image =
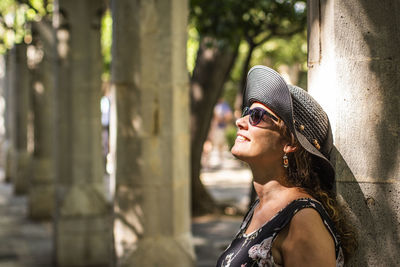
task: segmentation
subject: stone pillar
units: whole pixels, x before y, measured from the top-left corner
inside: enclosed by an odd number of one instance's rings
[[[54,138],[53,133],[52,117],[54,108],[53,94],[54,80],[54,57],[55,39],[51,23],[43,19],[41,22],[32,22],[32,28],[33,42],[29,49],[31,57],[30,61],[32,76],[32,105],[34,129],[34,149],[32,157],[32,172],[29,189],[29,205],[28,209],[30,218],[36,220],[44,220],[52,218],[54,202],[54,187],[53,154],[52,154]]]
[[[189,105],[188,76],[185,62],[187,19],[187,0],[145,1],[117,0],[112,2],[113,30],[112,68],[113,96],[113,105],[111,121],[111,151],[115,159],[116,173],[115,208],[115,218],[114,233],[119,266],[194,266],[194,253],[190,228],[190,221],[189,122]]]
[[[6,56],[2,53],[0,56],[0,142],[1,148],[2,150],[5,140],[5,119],[4,121],[5,115],[5,86],[6,82],[5,67],[5,60]],[[5,154],[1,153],[0,158],[1,163],[0,167],[4,168],[4,155]]]
[[[5,55],[5,66],[4,89],[4,95],[5,109],[4,113],[5,135],[5,139],[3,143],[2,150],[4,157],[4,173],[6,182],[11,182],[12,169],[11,171],[12,154],[14,156],[14,149],[13,145],[14,143],[11,139],[15,138],[14,133],[14,124],[13,115],[14,113],[12,109],[12,103],[11,92],[12,94],[11,86],[12,76],[14,75],[12,67],[14,65],[11,61],[11,52],[8,50]]]
[[[400,5],[398,1],[385,0],[381,1],[312,0],[308,1],[309,21],[309,90],[327,111],[332,123],[335,145],[337,150],[334,154],[337,174],[337,190],[341,198],[350,207],[352,219],[359,231],[359,249],[349,266],[400,266],[400,248],[399,244],[400,228],[400,137],[400,50],[397,46],[400,42],[400,32],[399,23]]]
[[[0,145],[1,161],[0,165],[3,170],[3,180],[6,176],[6,163],[8,146],[7,133],[6,129],[7,125],[7,118],[6,120],[7,114],[5,109],[6,107],[6,103],[7,93],[6,89],[7,87],[6,64],[7,58],[7,54],[2,54],[4,55],[0,55],[0,139]]]
[[[100,109],[102,61],[100,45],[100,26],[105,2],[97,0],[60,0],[54,2],[54,10],[53,22],[56,29],[57,46],[56,85],[54,89],[55,109],[55,143],[55,186],[56,204],[54,217],[55,241],[55,259],[57,266],[110,266],[112,259],[112,232],[111,205],[107,201],[103,173]]]
[[[29,156],[27,148],[27,133],[29,104],[29,72],[27,64],[27,45],[23,43],[21,44],[16,44],[11,51],[11,75],[9,84],[12,104],[11,105],[12,114],[10,114],[14,128],[12,134],[14,135],[12,141],[13,153],[11,157],[11,176],[14,187],[15,194],[26,194],[28,190],[29,176],[30,172],[29,167]]]

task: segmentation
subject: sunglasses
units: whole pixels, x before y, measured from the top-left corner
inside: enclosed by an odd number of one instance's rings
[[[279,119],[275,116],[263,109],[259,107],[256,107],[252,109],[248,108],[250,107],[245,107],[242,113],[242,117],[249,115],[249,121],[252,126],[256,126],[257,125],[263,120],[264,116],[267,116],[276,122],[279,122]]]

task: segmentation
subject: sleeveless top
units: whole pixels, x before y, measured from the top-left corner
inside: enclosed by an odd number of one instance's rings
[[[340,245],[340,239],[328,214],[320,202],[307,198],[301,198],[291,202],[284,208],[275,214],[270,220],[257,230],[249,234],[244,234],[252,217],[255,208],[259,202],[257,198],[245,216],[240,228],[234,239],[217,261],[217,267],[243,267],[258,266],[277,267],[282,266],[275,263],[272,254],[272,243],[282,229],[289,224],[293,216],[302,209],[307,208],[313,208],[319,213],[324,224],[331,234],[335,243],[336,261],[336,266],[340,267],[344,266],[344,258],[342,249]]]

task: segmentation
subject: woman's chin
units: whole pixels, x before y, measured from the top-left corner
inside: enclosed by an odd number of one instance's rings
[[[245,159],[247,158],[246,155],[242,149],[238,149],[240,148],[236,145],[234,145],[231,150],[232,155],[236,158],[243,161],[247,161]]]

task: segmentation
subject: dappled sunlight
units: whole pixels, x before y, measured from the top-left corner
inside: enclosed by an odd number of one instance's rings
[[[190,86],[192,86],[192,90],[193,98],[197,101],[201,101],[203,98],[203,90],[199,84],[200,83],[195,82]]]
[[[40,95],[43,94],[45,89],[44,88],[43,83],[36,81],[33,85],[33,87],[36,93]]]
[[[57,32],[57,37],[58,41],[57,50],[58,54],[62,59],[66,59],[68,55],[69,49],[69,37],[70,39],[69,31],[65,29],[59,29]]]
[[[144,214],[142,208],[139,204],[138,198],[142,198],[139,196],[135,196],[132,192],[132,188],[128,186],[119,185],[116,197],[118,200],[114,207],[115,218],[114,229],[115,240],[117,241],[115,245],[116,249],[117,256],[120,257],[124,255],[127,251],[131,250],[138,239],[143,235],[144,231],[143,218]]]

